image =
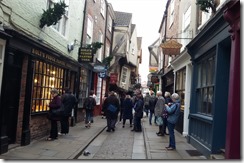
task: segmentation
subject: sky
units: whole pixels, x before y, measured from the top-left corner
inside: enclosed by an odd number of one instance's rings
[[[108,3],[111,3],[114,11],[118,11],[132,13],[132,24],[136,24],[137,36],[138,37],[142,37],[142,62],[139,66],[139,72],[141,76],[142,82],[142,83],[146,81],[147,81],[147,76],[149,73],[149,55],[148,46],[149,46],[155,42],[159,37],[159,29],[163,16],[163,14],[165,10],[165,5],[167,1],[168,0],[107,0]]]

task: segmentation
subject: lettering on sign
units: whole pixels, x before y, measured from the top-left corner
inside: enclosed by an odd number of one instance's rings
[[[32,54],[33,54],[47,60],[60,65],[71,68],[72,69],[76,69],[78,68],[68,63],[63,60],[61,60],[57,58],[56,57],[46,53],[40,50],[34,48],[31,50]]]
[[[78,61],[81,62],[93,62],[93,60],[92,49],[90,48],[80,48],[79,50],[79,54],[78,58],[79,56]]]

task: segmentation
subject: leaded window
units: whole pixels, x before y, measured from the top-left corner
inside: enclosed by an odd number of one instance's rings
[[[63,82],[64,70],[51,64],[36,60],[35,62],[34,77],[33,83],[32,102],[32,113],[42,112],[45,111],[49,110],[48,106],[51,100],[51,95],[50,91],[54,88],[59,90],[60,94],[62,93]]]

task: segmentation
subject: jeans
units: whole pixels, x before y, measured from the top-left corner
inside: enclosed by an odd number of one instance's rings
[[[151,126],[152,122],[152,120],[153,114],[155,118],[154,119],[154,123],[156,123],[156,118],[154,114],[154,113],[150,111],[149,116],[149,123]]]
[[[90,122],[91,124],[92,118],[92,110],[86,110],[86,117],[85,124],[88,124]]]
[[[107,117],[107,129],[109,132],[112,128],[113,131],[115,129],[116,121],[117,123],[117,118],[115,119],[116,118]]]
[[[175,126],[176,125],[168,122],[167,124],[169,133],[169,147],[176,148],[175,139],[174,130]]]

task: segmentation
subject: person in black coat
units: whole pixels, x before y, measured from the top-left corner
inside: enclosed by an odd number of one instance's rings
[[[127,94],[123,103],[124,108],[123,117],[123,125],[122,127],[124,128],[126,120],[127,119],[129,119],[130,123],[130,127],[132,127],[133,112],[132,114],[133,103],[130,95],[128,94]]]
[[[62,104],[64,108],[64,113],[61,118],[61,133],[60,131],[59,135],[65,135],[69,133],[69,118],[71,115],[72,110],[75,106],[76,103],[77,105],[77,100],[75,96],[72,94],[70,89],[69,88],[65,88],[65,92],[61,97]]]
[[[108,97],[105,99],[104,104],[104,108],[107,121],[107,129],[106,131],[108,132],[115,131],[115,125],[117,121],[118,115],[120,108],[120,104],[119,100],[115,94],[115,92],[111,91]]]
[[[136,90],[136,94],[135,92],[136,96],[135,101],[133,108],[135,112],[134,115],[134,128],[130,131],[141,132],[142,132],[141,118],[143,117],[143,108],[144,104],[143,97],[140,90]]]

